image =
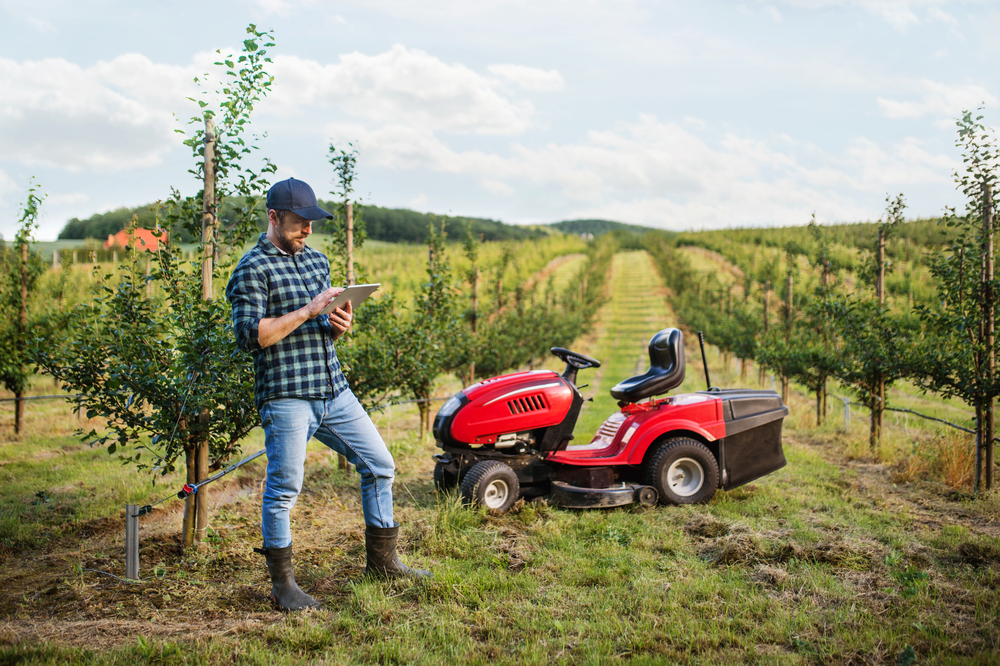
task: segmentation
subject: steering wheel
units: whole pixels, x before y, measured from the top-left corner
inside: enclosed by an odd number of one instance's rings
[[[577,369],[596,368],[601,367],[601,363],[597,360],[585,355],[560,347],[550,347],[551,353],[570,366]]]

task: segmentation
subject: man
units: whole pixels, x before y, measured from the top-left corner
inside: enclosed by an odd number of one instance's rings
[[[331,287],[328,257],[306,245],[313,221],[333,217],[319,206],[311,186],[294,177],[274,184],[267,195],[268,232],[260,235],[257,245],[241,258],[227,286],[227,297],[232,305],[234,330],[238,346],[253,355],[255,374],[255,402],[262,418],[268,462],[262,513],[263,548],[255,550],[265,556],[272,583],[271,597],[282,610],[297,610],[319,606],[317,601],[297,587],[291,566],[292,544],[289,514],[302,488],[307,441],[313,436],[351,461],[360,475],[363,513],[366,525],[366,573],[380,577],[430,577],[430,572],[411,569],[400,563],[395,549],[399,526],[393,519],[392,487],[395,463],[371,420],[351,391],[336,356],[334,342],[352,325],[352,304],[324,316],[321,312],[343,288]]]

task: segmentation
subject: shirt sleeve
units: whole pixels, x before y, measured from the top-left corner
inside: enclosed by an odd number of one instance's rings
[[[262,349],[259,343],[259,323],[266,313],[268,294],[266,279],[258,272],[248,265],[240,265],[234,272],[227,286],[226,294],[232,308],[233,328],[237,345],[241,350],[250,352]]]

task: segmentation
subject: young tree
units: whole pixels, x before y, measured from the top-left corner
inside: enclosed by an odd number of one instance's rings
[[[28,357],[29,340],[38,333],[35,318],[29,316],[29,298],[39,277],[44,269],[38,256],[30,248],[37,225],[39,208],[43,200],[36,185],[32,184],[29,188],[26,201],[22,209],[12,251],[5,251],[3,258],[4,278],[0,290],[0,380],[6,388],[15,394],[15,432],[20,435],[24,426],[24,395],[32,374]]]
[[[83,394],[89,418],[100,417],[107,425],[101,433],[91,429],[83,438],[118,454],[123,462],[159,469],[163,475],[175,469],[179,458],[184,457],[189,484],[204,479],[239,449],[239,441],[260,421],[253,402],[253,372],[246,356],[237,349],[231,327],[231,314],[227,299],[215,297],[213,279],[226,276],[246,243],[255,238],[268,178],[276,168],[265,158],[256,170],[245,164],[257,149],[257,137],[247,133],[253,108],[268,93],[273,79],[264,69],[270,63],[271,33],[249,25],[242,54],[219,61],[225,81],[216,99],[207,93],[195,100],[202,111],[189,122],[196,127],[186,141],[197,164],[190,172],[202,182],[202,192],[187,198],[175,190],[161,211],[169,229],[178,226],[201,238],[201,261],[189,263],[176,243],[162,243],[156,254],[155,270],[147,275],[142,252],[130,252],[117,285],[105,275],[98,299],[75,310],[64,350],[40,344],[33,349],[37,363],[69,388]],[[207,500],[196,494],[186,504],[183,541],[188,546],[204,537],[207,527]],[[221,228],[215,211],[226,196],[236,203],[231,226]],[[155,281],[163,298],[148,296],[146,282]],[[142,460],[143,453],[151,453],[151,460]]]
[[[436,378],[443,372],[453,369],[458,363],[458,353],[464,345],[461,339],[463,332],[458,319],[455,287],[446,254],[444,223],[439,229],[431,222],[427,241],[428,253],[427,280],[415,297],[411,316],[404,331],[405,345],[404,358],[405,370],[402,374],[402,383],[409,395],[418,401],[420,416],[420,438],[424,438],[430,427],[431,406],[430,402]]]
[[[334,286],[345,284],[356,284],[361,268],[355,260],[355,251],[362,248],[367,236],[360,202],[353,198],[355,190],[354,183],[357,173],[358,152],[350,143],[347,150],[336,148],[332,143],[329,148],[329,162],[334,168],[336,189],[331,192],[337,202],[332,224],[328,225],[331,235],[326,245],[327,254],[331,259],[331,279]]]
[[[859,280],[870,283],[874,289],[874,296],[846,296],[839,298],[828,298],[824,307],[836,337],[836,348],[842,358],[834,373],[839,380],[857,392],[862,402],[871,412],[869,443],[874,452],[882,436],[886,386],[910,373],[904,357],[912,332],[906,319],[892,313],[886,301],[885,275],[888,268],[885,258],[885,242],[904,220],[905,203],[901,194],[894,198],[886,196],[886,213],[876,229],[875,251],[858,272]]]
[[[925,328],[925,334],[916,347],[911,360],[915,384],[946,396],[956,396],[975,408],[977,423],[975,486],[977,491],[984,476],[987,490],[993,486],[994,399],[1000,394],[1000,379],[996,370],[997,340],[993,330],[998,286],[994,274],[993,237],[996,215],[996,204],[993,197],[1000,159],[1000,153],[994,132],[981,123],[983,116],[965,112],[958,122],[958,144],[963,150],[964,172],[955,174],[955,180],[967,199],[966,210],[962,216],[950,209],[945,223],[959,232],[956,238],[933,258],[931,269],[940,299],[940,305],[916,307]]]

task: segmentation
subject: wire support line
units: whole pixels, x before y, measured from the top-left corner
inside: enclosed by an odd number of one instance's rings
[[[24,396],[17,398],[0,398],[0,402],[12,402],[32,400],[55,399],[75,400],[78,401],[86,396],[79,394],[76,395],[72,394],[60,394],[58,395]]]
[[[85,568],[79,570],[81,571],[92,572],[104,575],[109,577],[114,578],[124,583],[131,584],[141,584],[142,581],[136,580],[132,580],[120,577],[110,573],[98,570]]]
[[[977,434],[976,430],[964,427],[940,418],[931,416],[917,412],[911,409],[894,407],[887,405],[883,407],[883,411],[888,411],[911,414],[924,419],[941,423],[953,428],[973,435]],[[831,395],[845,402],[845,404],[861,407],[867,409],[871,409],[868,405],[850,400],[850,399],[830,393]],[[1000,442],[1000,437],[994,437],[994,442]]]

